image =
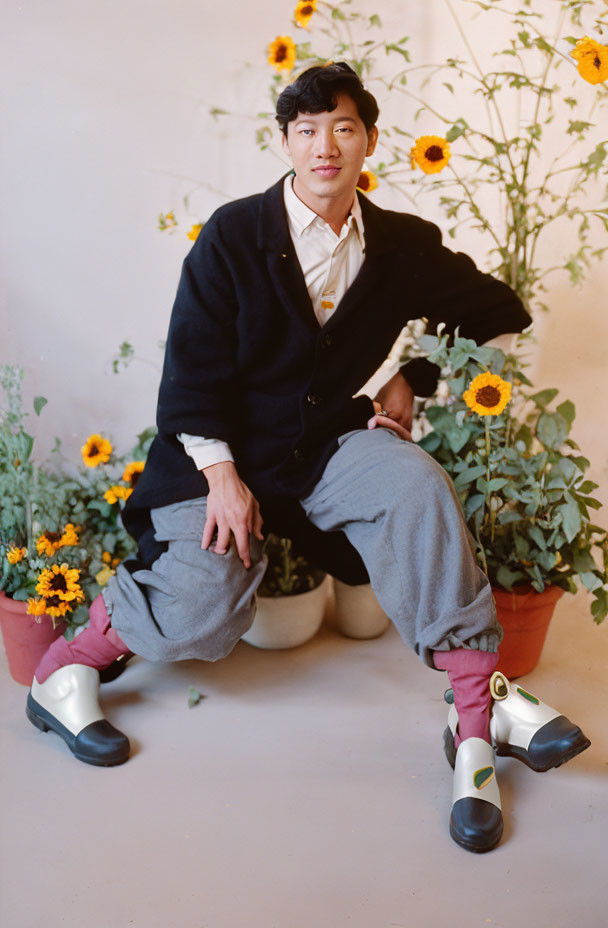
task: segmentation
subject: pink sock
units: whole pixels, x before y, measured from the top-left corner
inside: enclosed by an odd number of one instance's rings
[[[75,663],[82,664],[101,670],[108,667],[118,656],[131,653],[118,634],[115,629],[111,628],[110,621],[102,595],[100,593],[92,603],[89,612],[90,619],[89,626],[69,643],[63,636],[54,642],[44,655],[35,672],[36,680],[41,684],[55,671],[64,666]]]
[[[456,748],[465,739],[471,737],[479,737],[491,743],[489,730],[490,700],[489,681],[499,659],[499,654],[483,651],[460,648],[447,651],[433,651],[433,660],[435,667],[440,670],[447,670],[449,680],[454,693],[454,702],[458,715],[458,729],[455,736]]]

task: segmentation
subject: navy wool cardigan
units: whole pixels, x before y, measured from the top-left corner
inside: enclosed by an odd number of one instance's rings
[[[509,286],[478,270],[470,258],[443,247],[438,227],[413,215],[382,209],[358,192],[365,229],[365,258],[357,276],[324,326],[318,324],[289,232],[283,197],[283,177],[266,191],[219,207],[203,228],[184,262],[170,321],[157,409],[158,434],[150,448],[145,468],[122,514],[125,527],[140,543],[140,562],[149,562],[163,550],[154,542],[149,509],[208,494],[208,483],[176,436],[181,432],[224,440],[230,445],[238,473],[260,502],[266,529],[289,533],[290,522],[304,515],[296,500],[309,494],[337,446],[337,437],[351,429],[365,428],[374,411],[370,396],[353,397],[385,360],[407,320],[426,317],[430,333],[443,321],[449,333],[460,325],[460,334],[482,343],[502,333],[522,331],[532,320]],[[413,359],[400,369],[417,396],[427,396],[435,391],[439,370],[425,359]]]

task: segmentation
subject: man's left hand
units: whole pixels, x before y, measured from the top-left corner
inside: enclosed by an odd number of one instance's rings
[[[397,372],[380,390],[373,401],[376,414],[368,421],[368,428],[383,427],[390,428],[406,440],[411,440],[411,432],[415,397],[413,391],[401,373]],[[386,415],[380,414],[381,410],[386,410]]]

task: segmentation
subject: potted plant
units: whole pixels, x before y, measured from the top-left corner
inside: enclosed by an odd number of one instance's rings
[[[453,339],[441,333],[437,336],[421,336],[419,344],[442,370],[442,383],[436,395],[425,400],[416,426],[418,443],[446,469],[452,479],[475,543],[479,565],[490,578],[505,638],[501,648],[500,669],[509,677],[529,672],[536,663],[556,601],[565,592],[576,593],[578,580],[592,595],[591,614],[598,625],[608,613],[608,533],[592,520],[591,512],[602,506],[591,494],[598,486],[584,476],[589,463],[569,434],[575,417],[575,407],[568,399],[553,408],[558,391],[550,388],[534,393],[518,356],[457,336]],[[541,611],[546,623],[537,628],[531,654],[524,655],[523,632],[538,626]],[[518,631],[509,631],[512,623]]]
[[[264,543],[264,552],[269,559],[264,577],[257,591],[257,609],[254,623],[241,639],[257,647],[269,649],[283,649],[297,646],[311,639],[317,632],[322,624],[327,598],[327,575],[310,564],[304,558],[294,553],[291,540],[269,533]]]
[[[333,577],[334,593],[334,602],[333,619],[339,632],[346,637],[363,640],[379,637],[385,632],[391,622],[380,605],[370,584],[349,585]]]
[[[143,434],[131,460],[112,457],[113,450],[109,441],[99,435],[91,435],[82,448],[83,463],[79,470],[62,461],[60,443],[57,439],[53,453],[57,465],[39,464],[33,461],[34,437],[27,431],[21,396],[22,370],[12,365],[0,366],[0,385],[6,402],[0,409],[0,492],[3,502],[0,517],[0,621],[11,674],[20,683],[30,686],[35,668],[50,643],[62,633],[71,638],[88,621],[88,607],[108,580],[117,564],[133,550],[133,543],[120,523],[118,499],[126,499],[143,467],[141,459],[150,436]],[[38,396],[34,401],[34,411],[39,415],[47,400]]]

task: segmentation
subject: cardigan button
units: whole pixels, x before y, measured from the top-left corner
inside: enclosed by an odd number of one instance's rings
[[[308,393],[306,399],[308,404],[312,406],[316,406],[320,405],[322,401],[322,397],[318,395],[313,393]]]
[[[329,333],[325,333],[321,340],[321,347],[326,348],[330,347],[333,341],[332,335]]]
[[[293,450],[293,455],[295,459],[300,461],[304,459],[304,453],[301,449],[297,448]]]

